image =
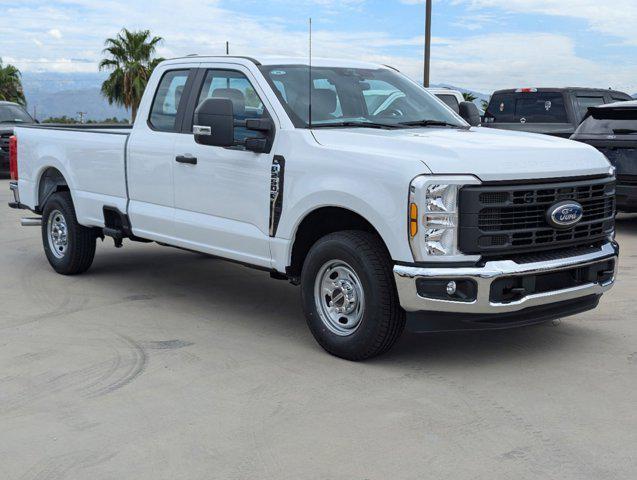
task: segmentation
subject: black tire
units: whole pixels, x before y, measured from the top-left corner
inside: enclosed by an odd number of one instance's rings
[[[364,231],[342,231],[325,236],[312,247],[304,263],[301,279],[302,302],[308,325],[317,342],[329,353],[338,357],[354,361],[365,360],[384,353],[394,345],[402,333],[405,325],[405,313],[400,306],[393,276],[392,262],[384,245],[378,236]],[[320,312],[321,295],[317,306],[315,291],[315,282],[320,281],[324,265],[328,265],[333,261],[342,262],[352,269],[358,278],[364,295],[364,304],[361,308],[362,318],[353,332],[339,335],[329,325],[329,320],[324,321],[325,313]]]
[[[78,223],[70,192],[58,192],[50,196],[44,207],[42,217],[42,237],[45,254],[50,264],[57,273],[64,275],[74,275],[83,273],[89,269],[93,262],[96,246],[96,233],[91,229],[83,226]],[[57,247],[60,251],[54,252],[55,247],[49,237],[49,221],[53,222],[62,218],[66,227],[66,247]],[[57,211],[62,215],[52,218]]]

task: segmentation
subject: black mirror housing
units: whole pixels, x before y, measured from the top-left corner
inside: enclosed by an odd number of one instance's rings
[[[477,106],[472,102],[465,102],[467,101],[459,103],[459,112],[461,117],[468,123],[472,126],[479,126],[481,123],[481,118],[479,110]]]
[[[214,146],[227,147],[235,145],[234,132],[234,112],[233,103],[230,99],[220,98],[208,98],[197,107],[194,117],[193,133],[195,134],[195,141],[200,144]]]

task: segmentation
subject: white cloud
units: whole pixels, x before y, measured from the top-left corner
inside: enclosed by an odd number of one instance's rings
[[[19,58],[8,56],[3,58],[5,63],[14,65],[22,71],[33,71],[37,72],[46,71],[51,71],[61,73],[91,73],[96,72],[96,66],[93,62],[61,57],[53,58]]]
[[[56,28],[55,28],[48,30],[48,34],[52,37],[56,39],[60,39],[62,38],[62,34],[60,30]]]
[[[190,54],[224,54],[226,40],[230,41],[231,53],[238,55],[264,55],[307,56],[307,30],[302,22],[274,17],[252,16],[221,8],[214,1],[182,0],[179,9],[179,19],[175,20],[175,3],[171,0],[156,0],[150,13],[146,0],[70,0],[66,3],[43,0],[30,0],[15,5],[4,12],[12,21],[4,24],[0,34],[0,40],[7,63],[9,54],[16,65],[25,71],[96,72],[105,38],[115,35],[124,26],[130,29],[147,28],[166,39],[158,54],[168,58]],[[434,37],[432,82],[447,83],[486,92],[505,87],[553,85],[562,86],[569,84],[618,88],[632,93],[637,91],[636,65],[630,58],[620,65],[610,60],[594,61],[583,58],[577,53],[574,40],[565,35],[553,33],[497,34],[480,34],[468,38]],[[421,36],[406,36],[398,32],[392,34],[380,31],[330,30],[319,27],[325,23],[316,22],[314,36],[314,53],[318,56],[353,58],[394,65],[414,78],[422,78]],[[544,3],[548,9],[562,9],[558,1],[534,2],[522,0],[445,0],[465,3],[472,9],[487,5],[522,9],[524,5]],[[54,43],[39,40],[43,45],[23,40],[51,30],[51,23],[64,36]],[[83,8],[81,22],[74,10],[67,9],[70,2]],[[310,2],[332,2],[332,0],[303,0]],[[480,23],[490,21],[489,17],[480,17]],[[574,0],[561,0],[573,6]],[[615,10],[614,6],[602,10]]]
[[[479,91],[489,92],[495,89],[527,86],[538,87],[584,86],[608,88],[612,86],[633,93],[637,90],[637,80],[634,65],[609,65],[579,57],[576,52],[574,40],[564,35],[537,32],[521,34],[498,34],[478,35],[460,40],[450,40],[447,44],[434,48],[432,56],[433,79],[463,86],[468,86]]]
[[[467,0],[450,0],[452,4],[466,4],[471,8],[478,11],[485,8],[498,8],[511,13],[532,14],[541,14],[574,18],[586,21],[589,25],[591,30],[607,35],[621,38],[628,44],[637,45],[637,0],[615,0],[605,3],[598,0]]]

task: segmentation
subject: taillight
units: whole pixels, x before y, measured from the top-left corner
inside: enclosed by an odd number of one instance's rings
[[[17,142],[17,138],[15,135],[10,137],[9,142],[9,162],[10,176],[11,180],[18,181],[18,155]]]

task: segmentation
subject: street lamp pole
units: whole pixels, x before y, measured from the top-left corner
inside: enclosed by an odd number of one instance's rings
[[[426,9],[425,32],[425,42],[424,65],[424,87],[428,88],[430,85],[430,71],[431,49],[431,28],[432,6],[432,0],[426,0]]]

